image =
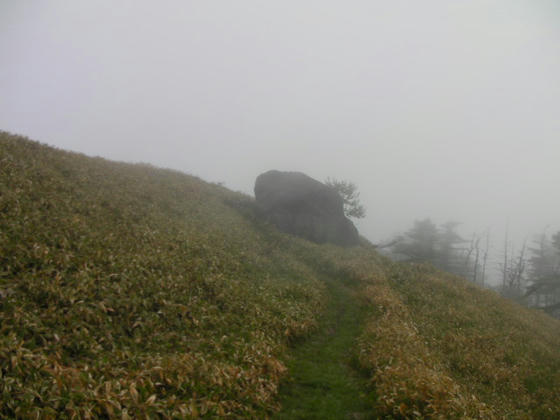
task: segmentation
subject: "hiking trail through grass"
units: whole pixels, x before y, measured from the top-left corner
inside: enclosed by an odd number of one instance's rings
[[[295,345],[288,361],[289,379],[280,386],[281,411],[273,418],[278,419],[373,419],[371,395],[367,396],[367,379],[352,367],[356,340],[361,330],[365,316],[365,309],[353,295],[353,291],[342,279],[325,278],[330,295],[329,304],[317,332],[302,342]]]

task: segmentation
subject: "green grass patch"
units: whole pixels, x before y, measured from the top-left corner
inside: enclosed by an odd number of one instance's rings
[[[371,396],[366,394],[367,375],[356,370],[356,340],[363,327],[363,323],[366,316],[366,308],[355,295],[355,290],[344,284],[342,278],[326,278],[329,295],[329,303],[320,324],[318,331],[302,342],[296,343],[287,362],[289,377],[280,387],[281,412],[274,418],[283,419],[359,419],[373,418]]]

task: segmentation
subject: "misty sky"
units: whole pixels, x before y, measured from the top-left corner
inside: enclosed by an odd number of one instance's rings
[[[270,169],[302,171],[321,181],[329,176],[357,183],[368,217],[358,223],[361,232],[375,243],[411,226],[414,219],[430,217],[439,224],[451,219],[463,222],[465,236],[492,226],[497,253],[507,220],[517,241],[530,234],[559,229],[560,196],[557,184],[560,179],[560,3],[554,0],[384,1],[38,1],[0,0],[0,128],[58,147],[125,161],[141,161],[181,170],[250,194],[257,174]]]

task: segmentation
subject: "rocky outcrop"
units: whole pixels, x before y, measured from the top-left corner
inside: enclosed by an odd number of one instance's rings
[[[350,220],[344,215],[343,200],[335,190],[316,180],[302,173],[296,172],[283,172],[272,170],[257,176],[254,192],[259,212],[264,218],[278,227],[282,231],[302,237],[318,243],[328,242],[344,246],[358,245],[359,239],[358,231]]]

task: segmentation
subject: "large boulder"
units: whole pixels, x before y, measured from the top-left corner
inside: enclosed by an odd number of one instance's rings
[[[257,176],[254,192],[259,211],[264,218],[278,227],[282,231],[302,237],[318,243],[328,242],[344,246],[350,246],[359,244],[359,237],[358,232],[353,223],[344,215],[343,200],[334,189],[302,173],[296,172],[283,172],[272,170]]]

